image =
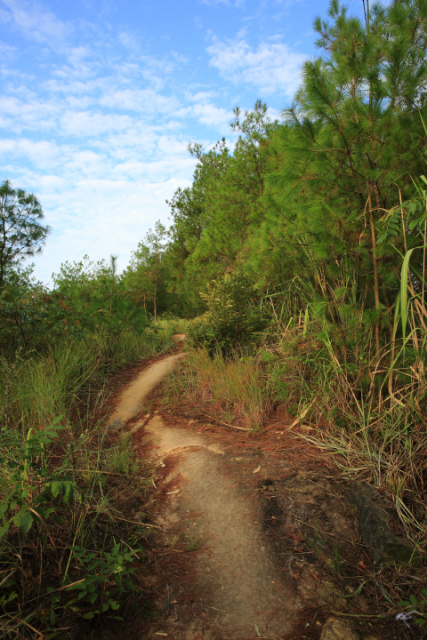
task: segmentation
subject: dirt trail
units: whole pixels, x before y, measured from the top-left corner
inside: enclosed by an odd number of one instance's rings
[[[156,415],[145,427],[144,442],[150,446],[153,459],[164,464],[163,457],[172,463],[173,469],[163,480],[175,491],[179,486],[179,493],[173,493],[159,521],[166,530],[176,531],[178,526],[187,538],[190,545],[200,540],[201,547],[197,556],[196,571],[201,588],[207,590],[212,598],[213,610],[218,612],[216,623],[228,638],[244,638],[261,636],[269,638],[276,638],[290,630],[290,620],[294,606],[294,598],[290,588],[281,582],[281,577],[276,569],[273,555],[264,537],[259,517],[249,498],[242,489],[236,488],[233,477],[229,477],[222,460],[223,452],[219,446],[206,438],[181,429],[166,426],[160,417]]]
[[[162,390],[153,390],[185,354],[177,353],[154,363],[125,388],[110,419],[110,430],[125,428],[135,450],[151,470],[152,486],[146,506],[149,521],[155,525],[147,551],[146,588],[157,611],[151,622],[144,622],[144,639],[156,640],[159,635],[176,640],[257,640],[262,637],[276,640],[333,638],[337,640],[373,640],[397,638],[394,627],[376,620],[375,636],[372,621],[376,616],[375,599],[360,592],[360,573],[371,571],[370,559],[355,537],[354,513],[347,505],[348,482],[334,463],[315,448],[288,433],[293,417],[279,414],[257,435],[228,430],[205,420],[215,409],[202,399],[195,404],[184,397],[175,407],[161,410]],[[351,629],[332,635],[328,630],[331,622],[342,624],[335,611],[350,616]],[[179,335],[174,341],[181,343],[185,336]],[[136,622],[139,635],[141,622]]]
[[[137,415],[143,408],[143,401],[151,392],[172,369],[178,360],[183,357],[182,353],[170,356],[157,362],[147,369],[142,372],[131,384],[126,387],[119,398],[118,403],[114,412],[110,417],[109,429],[114,430],[118,429],[130,419]]]
[[[148,420],[140,420],[132,428],[133,433],[144,427],[142,438],[152,464],[164,474],[163,482],[170,488],[168,499],[157,521],[167,532],[183,534],[191,545],[200,545],[196,562],[196,572],[201,591],[208,592],[212,610],[216,617],[215,626],[226,638],[242,638],[255,637],[276,638],[288,632],[295,604],[291,588],[283,582],[275,566],[274,557],[264,536],[258,513],[244,489],[237,487],[222,460],[224,453],[219,445],[209,438],[176,427],[166,426],[159,415]],[[183,354],[177,354],[164,359],[145,370],[125,389],[111,418],[111,429],[117,429],[141,411],[144,399],[172,368]]]

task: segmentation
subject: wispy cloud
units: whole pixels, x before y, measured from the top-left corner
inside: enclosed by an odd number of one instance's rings
[[[230,128],[229,125],[232,119],[232,113],[224,108],[220,108],[212,104],[201,103],[193,106],[192,112],[197,119],[202,123],[206,125],[214,126],[223,133],[228,133]]]
[[[73,29],[72,25],[59,20],[51,11],[47,10],[37,3],[26,0],[1,0],[3,7],[0,12],[0,20],[5,23],[17,29],[28,39],[40,43],[49,45],[63,43],[67,39]]]
[[[306,56],[291,50],[286,44],[279,42],[263,42],[254,50],[244,38],[233,41],[225,41],[215,38],[207,50],[210,55],[210,66],[217,68],[223,77],[237,84],[244,83],[255,86],[260,91],[266,94],[279,93],[291,97],[300,83],[300,70]]]
[[[2,87],[0,97],[0,174],[18,187],[35,192],[40,198],[53,234],[37,264],[37,275],[47,280],[64,259],[78,259],[87,252],[95,260],[118,252],[124,268],[130,251],[158,217],[167,222],[169,212],[165,200],[170,199],[176,187],[189,186],[195,163],[187,150],[188,141],[198,140],[209,150],[220,136],[227,136],[231,149],[235,138],[229,127],[236,96],[230,97],[228,80],[237,84],[238,91],[256,88],[257,93],[291,94],[297,86],[299,69],[303,58],[279,40],[269,40],[255,48],[249,46],[251,31],[241,29],[234,40],[211,39],[209,49],[210,69],[199,51],[194,57],[190,46],[180,49],[181,41],[162,43],[152,35],[144,39],[132,24],[124,22],[116,28],[113,22],[92,24],[84,11],[86,4],[96,5],[100,12],[109,3],[104,0],[79,3],[70,21],[60,20],[48,6],[47,0],[0,0],[0,25],[9,39],[0,46]],[[205,4],[230,6],[228,14],[241,21],[245,0],[205,0]],[[194,0],[201,24],[209,24],[209,17],[216,8],[203,6],[202,0]],[[111,16],[117,10],[111,1]],[[218,73],[228,82],[218,81]],[[30,44],[22,47],[22,38]],[[139,0],[133,2],[139,11]]]

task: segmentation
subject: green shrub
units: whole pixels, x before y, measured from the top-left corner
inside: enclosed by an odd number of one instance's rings
[[[204,346],[211,352],[219,348],[225,353],[249,342],[253,343],[257,332],[261,332],[267,325],[268,317],[249,278],[241,270],[235,270],[220,281],[213,281],[207,286],[207,294],[201,294],[207,306],[207,312],[202,316],[191,323],[189,333],[195,345]]]

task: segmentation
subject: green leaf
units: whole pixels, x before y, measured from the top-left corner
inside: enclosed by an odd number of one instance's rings
[[[0,517],[3,517],[6,512],[7,511],[9,506],[8,502],[4,502],[0,504]]]
[[[83,615],[84,620],[85,619],[93,619],[95,614],[93,613],[95,612],[90,612]]]
[[[44,510],[43,511],[43,516],[45,519],[49,517],[55,510],[55,508],[53,507],[51,507]]]
[[[51,486],[51,490],[53,497],[57,497],[61,492],[63,489],[63,484],[62,480],[57,480],[52,482]]]
[[[33,523],[33,516],[29,511],[22,512],[21,510],[13,519],[14,523],[21,528],[24,534],[28,533]]]

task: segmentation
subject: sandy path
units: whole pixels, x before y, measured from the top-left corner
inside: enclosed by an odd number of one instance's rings
[[[218,445],[188,431],[166,426],[158,415],[146,425],[144,439],[153,452],[153,458],[166,464],[166,473],[169,463],[173,464],[173,472],[165,474],[164,482],[171,484],[173,489],[180,488],[179,493],[172,495],[159,521],[163,528],[175,532],[179,529],[187,538],[190,544],[200,536],[201,549],[197,557],[196,570],[202,587],[207,587],[212,596],[212,604],[219,612],[217,623],[227,638],[244,638],[261,636],[269,638],[277,638],[290,631],[290,620],[294,599],[289,588],[281,583],[281,578],[275,566],[274,558],[265,541],[258,515],[251,502],[236,486],[234,478],[228,476],[222,458],[223,453]]]
[[[142,372],[132,383],[125,388],[119,399],[114,413],[110,416],[109,429],[114,430],[118,429],[122,426],[130,419],[137,415],[143,408],[143,401],[161,381],[173,368],[178,360],[182,358],[184,354],[176,354],[168,357],[157,362],[147,369]]]
[[[252,637],[277,638],[290,631],[290,624],[296,603],[289,586],[285,585],[275,565],[274,556],[265,540],[258,514],[250,499],[228,474],[223,459],[223,452],[217,442],[186,430],[165,425],[160,416],[154,416],[147,424],[142,420],[136,424],[132,431],[144,427],[143,441],[148,447],[151,464],[157,465],[165,483],[171,485],[172,492],[157,521],[164,530],[184,535],[191,543],[200,536],[200,547],[196,563],[197,578],[201,588],[211,594],[211,603],[217,612],[216,625],[223,638],[247,638]],[[182,356],[176,355],[165,359],[145,370],[123,393],[112,419],[115,428],[140,411],[144,397],[153,389]]]

